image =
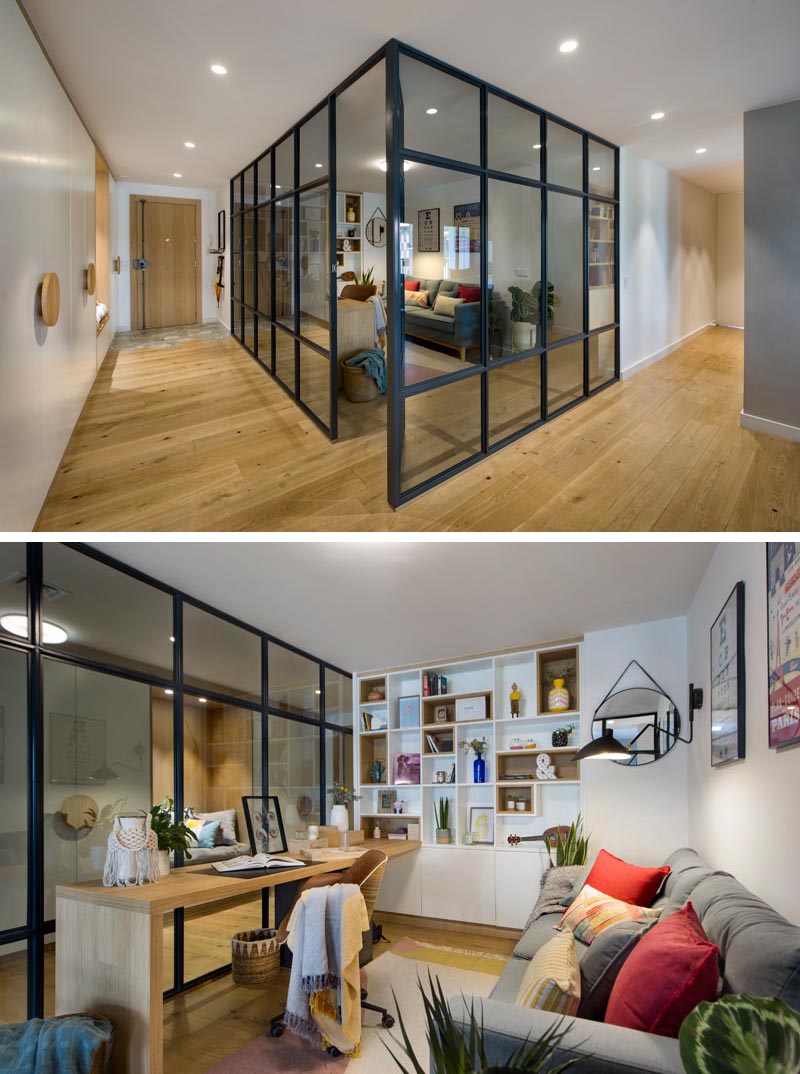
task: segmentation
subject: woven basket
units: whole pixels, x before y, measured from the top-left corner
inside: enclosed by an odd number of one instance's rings
[[[278,974],[280,967],[280,945],[277,939],[275,930],[256,929],[238,933],[232,938],[232,978],[234,983],[242,985],[262,985],[270,981]]]
[[[342,368],[345,395],[350,402],[364,402],[374,400],[378,395],[378,388],[374,379],[366,373],[362,366],[351,367],[343,363]]]

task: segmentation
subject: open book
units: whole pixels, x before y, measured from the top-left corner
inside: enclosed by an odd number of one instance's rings
[[[212,863],[215,870],[222,873],[258,869],[267,869],[275,867],[301,867],[309,863],[291,857],[270,855],[265,853],[258,853],[252,856],[242,855],[229,859]]]

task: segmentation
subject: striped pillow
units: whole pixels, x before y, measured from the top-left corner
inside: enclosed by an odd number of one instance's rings
[[[564,932],[554,937],[542,946],[531,961],[523,977],[516,1000],[516,1005],[544,1010],[564,1015],[576,1015],[579,1007],[581,978],[574,937],[571,932]]]
[[[577,939],[588,945],[603,931],[623,921],[631,920],[645,922],[655,920],[660,914],[662,909],[636,906],[613,898],[585,884],[572,904],[568,907],[556,929],[572,932]]]
[[[412,305],[427,308],[429,307],[429,291],[417,291],[405,290],[404,296],[406,306]]]
[[[436,299],[435,305],[433,310],[434,314],[451,317],[455,317],[455,308],[464,303],[464,299],[453,296],[439,294]]]

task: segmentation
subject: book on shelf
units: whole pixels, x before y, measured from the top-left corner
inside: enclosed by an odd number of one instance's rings
[[[456,781],[456,767],[455,762],[451,764],[451,768],[448,779],[448,783],[454,784]]]
[[[438,753],[440,752],[438,743],[435,737],[430,734],[426,734],[426,740],[431,753]]]

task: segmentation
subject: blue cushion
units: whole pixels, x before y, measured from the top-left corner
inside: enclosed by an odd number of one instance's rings
[[[194,834],[198,837],[196,846],[203,849],[212,849],[215,845],[215,840],[220,827],[220,821],[206,821],[200,829]]]

